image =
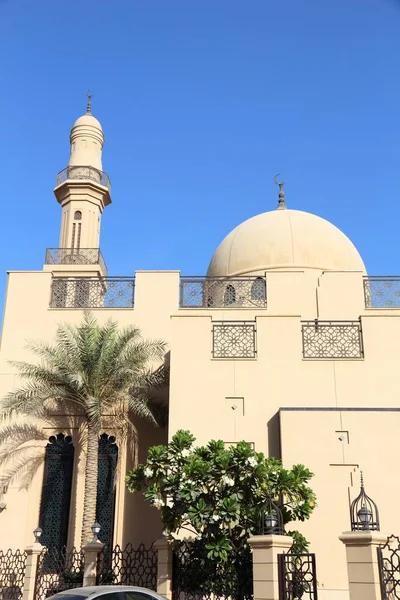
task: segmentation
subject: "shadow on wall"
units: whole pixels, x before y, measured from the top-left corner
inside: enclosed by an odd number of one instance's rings
[[[280,427],[280,416],[278,411],[267,423],[268,450],[268,456],[274,458],[281,459],[281,450]]]

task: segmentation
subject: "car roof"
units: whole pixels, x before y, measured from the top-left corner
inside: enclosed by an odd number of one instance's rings
[[[145,593],[150,594],[156,598],[164,598],[156,592],[147,588],[140,587],[136,586],[112,585],[101,585],[99,586],[89,586],[77,588],[70,589],[63,591],[57,593],[57,596],[62,595],[79,595],[88,597],[94,595],[94,594],[98,595],[106,593],[129,591],[133,591]]]

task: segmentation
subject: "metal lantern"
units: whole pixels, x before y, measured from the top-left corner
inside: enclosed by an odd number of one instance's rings
[[[379,531],[380,529],[378,508],[374,501],[365,493],[363,477],[363,473],[361,471],[361,486],[360,493],[351,504],[350,510],[351,526],[351,531],[367,531],[365,530]]]
[[[37,526],[33,532],[35,539],[35,543],[39,543],[43,532],[41,528]]]
[[[285,535],[282,512],[278,505],[273,501],[271,496],[268,494],[268,499],[265,505],[262,507],[260,517],[260,535],[269,535],[273,534],[280,535]]]
[[[93,535],[93,540],[91,541],[95,542],[99,541],[98,539],[98,535],[101,529],[100,523],[96,522],[91,526],[91,528]]]

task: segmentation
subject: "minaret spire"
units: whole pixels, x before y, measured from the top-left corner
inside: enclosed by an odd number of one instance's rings
[[[284,186],[285,182],[279,182],[276,178],[280,175],[279,173],[274,177],[274,181],[279,187],[279,196],[278,205],[277,209],[286,209],[284,193]]]
[[[92,102],[93,94],[90,94],[90,90],[87,90],[86,95],[88,99],[87,105],[87,109],[86,113],[87,115],[91,115],[93,113],[91,112],[92,106]]]

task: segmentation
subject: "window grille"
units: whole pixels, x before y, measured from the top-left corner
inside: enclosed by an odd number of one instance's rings
[[[51,436],[46,447],[44,476],[39,521],[43,531],[41,543],[49,548],[61,548],[67,544],[68,530],[74,454],[74,448],[71,437],[59,432],[56,436]]]
[[[212,358],[231,359],[256,358],[256,321],[245,321],[241,322],[237,321],[214,321],[212,329]]]
[[[82,218],[82,212],[80,211],[75,211],[74,216],[74,220],[81,220]]]
[[[98,481],[96,511],[96,520],[101,526],[101,530],[99,536],[100,540],[110,548],[112,548],[113,538],[115,499],[115,479],[118,456],[118,447],[115,442],[115,437],[102,434],[99,439],[98,462]]]

